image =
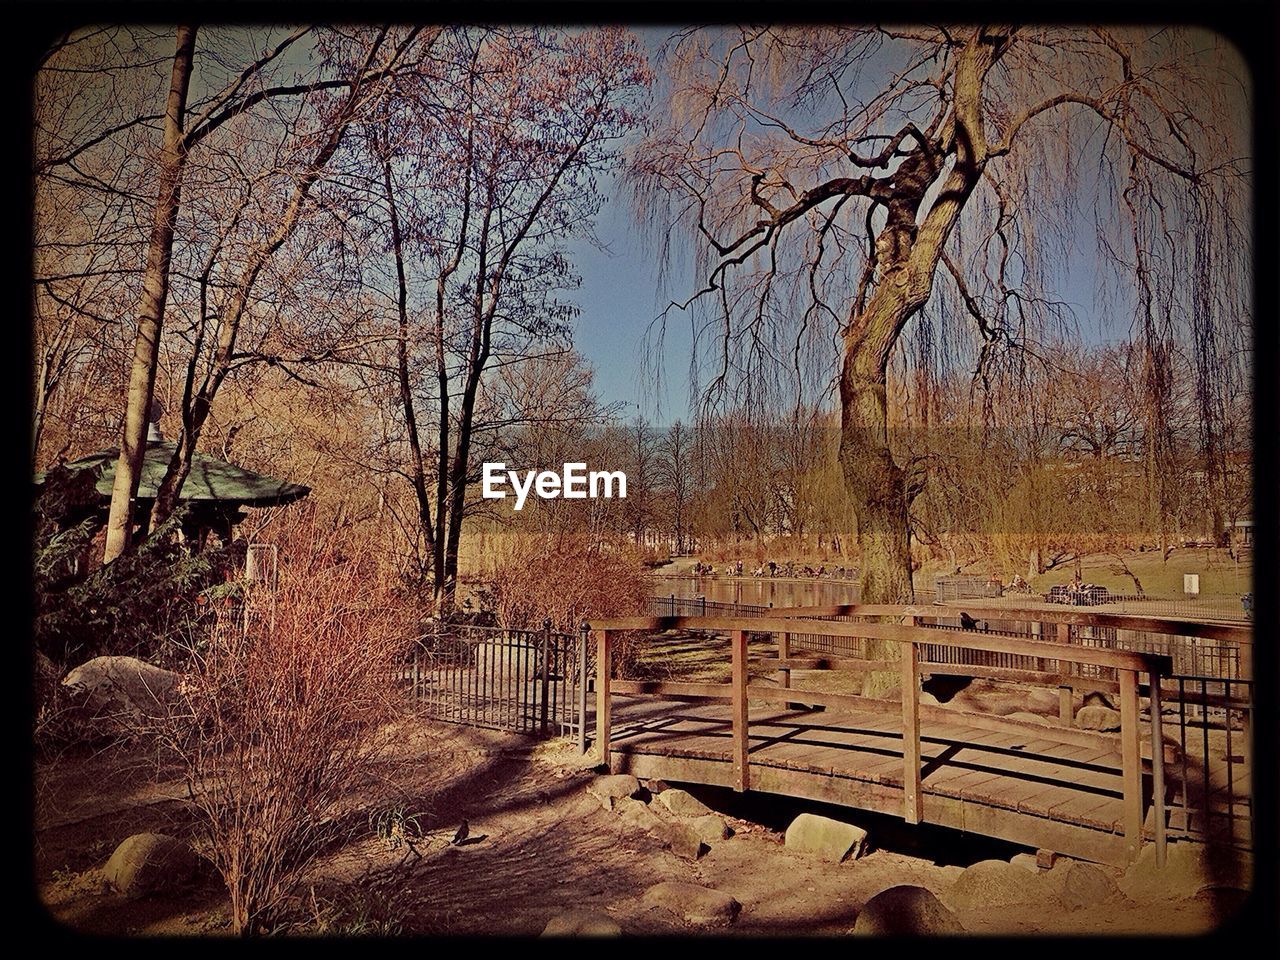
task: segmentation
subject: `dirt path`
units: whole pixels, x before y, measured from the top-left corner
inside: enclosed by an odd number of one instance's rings
[[[406,724],[393,757],[368,775],[368,795],[356,799],[371,814],[393,810],[411,819],[417,854],[378,837],[372,828],[311,870],[293,910],[299,931],[327,933],[478,934],[537,935],[556,914],[582,908],[609,915],[627,934],[695,933],[676,915],[643,902],[645,890],[664,879],[694,883],[728,893],[743,905],[738,921],[728,931],[745,934],[847,934],[866,900],[889,886],[907,883],[924,886],[943,898],[962,866],[889,841],[858,861],[833,865],[794,854],[783,846],[779,823],[753,815],[749,804],[720,806],[749,819],[726,817],[735,834],[696,861],[681,859],[661,842],[603,807],[586,789],[595,776],[568,743],[537,744],[518,736],[440,724]],[[124,754],[66,764],[42,776],[37,839],[38,880],[42,897],[55,918],[79,931],[115,934],[220,934],[228,930],[225,896],[216,884],[177,897],[129,902],[106,889],[99,870],[120,840],[145,829],[187,836],[180,786],[171,776]],[[1050,903],[960,912],[966,930],[983,933],[1190,933],[1212,927],[1213,905],[1202,899],[1142,905],[1120,898],[1072,913]],[[465,817],[471,836],[463,846],[448,843]]]

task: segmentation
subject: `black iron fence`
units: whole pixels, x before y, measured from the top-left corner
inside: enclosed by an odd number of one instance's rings
[[[427,716],[444,721],[531,734],[583,736],[585,697],[584,677],[589,677],[586,661],[587,648],[585,634],[557,632],[547,628],[529,630],[463,625],[452,625],[417,639],[411,657],[397,671],[395,678]]]
[[[1254,683],[1250,680],[1219,680],[1202,676],[1176,675],[1164,678],[1161,686],[1162,714],[1176,719],[1177,755],[1170,777],[1169,830],[1221,844],[1251,849],[1254,835],[1251,780],[1252,720],[1254,701]]]

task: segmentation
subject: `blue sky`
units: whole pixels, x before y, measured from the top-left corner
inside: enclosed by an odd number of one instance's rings
[[[673,248],[673,262],[666,273],[666,290],[659,290],[660,259],[636,221],[625,192],[609,179],[602,179],[601,187],[608,199],[597,220],[597,236],[605,248],[604,252],[587,242],[576,242],[570,249],[583,283],[574,297],[581,310],[576,332],[576,347],[594,367],[596,388],[603,402],[623,404],[627,418],[639,413],[659,425],[690,417],[689,368],[692,340],[688,315],[673,310],[669,316],[662,345],[663,382],[656,386],[645,374],[642,363],[647,346],[653,346],[649,326],[672,299],[685,299],[698,288],[692,268],[696,250]],[[1074,245],[1058,268],[1053,295],[1071,305],[1081,338],[1091,343],[1127,337],[1134,305],[1127,297],[1111,295],[1102,303],[1096,289],[1099,278],[1091,218],[1092,196],[1082,196],[1074,230]],[[654,27],[639,29],[652,57],[670,33],[670,28]],[[661,91],[656,91],[653,103],[662,104]],[[864,81],[875,84],[879,79],[868,75]]]
[[[688,365],[693,343],[687,314],[671,311],[662,345],[663,381],[657,388],[644,374],[642,363],[652,321],[673,298],[683,299],[696,289],[692,268],[694,250],[674,250],[676,261],[667,273],[665,291],[659,290],[660,258],[641,232],[624,194],[603,184],[610,197],[598,217],[597,233],[605,252],[586,242],[575,243],[571,251],[583,282],[574,297],[581,310],[576,332],[576,347],[595,369],[595,383],[602,402],[624,404],[627,419],[638,413],[661,425],[690,417]],[[1091,225],[1078,224],[1075,246],[1060,269],[1056,295],[1073,308],[1082,339],[1092,343],[1126,336],[1134,306],[1127,302],[1098,303],[1095,292],[1097,266],[1092,246]]]

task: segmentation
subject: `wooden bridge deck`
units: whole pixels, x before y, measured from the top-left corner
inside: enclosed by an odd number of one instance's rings
[[[1172,672],[1169,655],[1069,643],[1072,617],[1037,611],[1023,613],[1039,626],[1033,637],[941,631],[920,625],[937,612],[911,606],[868,606],[774,611],[774,616],[619,618],[592,623],[596,638],[596,752],[611,768],[644,776],[785,795],[859,808],[1047,849],[1089,860],[1122,865],[1137,858],[1146,839],[1154,840],[1157,864],[1164,865],[1167,835],[1175,827],[1192,839],[1200,826],[1212,833],[1213,821],[1226,819],[1226,842],[1248,841],[1252,815],[1235,816],[1241,800],[1249,812],[1248,775],[1236,776],[1230,757],[1219,772],[1204,747],[1199,820],[1191,815],[1187,786],[1192,769],[1184,748],[1171,771],[1167,747],[1151,752],[1151,743],[1165,745],[1162,679]],[[1061,718],[1069,721],[1076,687],[1099,688],[1084,672],[1115,676],[1101,684],[1118,698],[1119,733],[1107,734],[921,703],[921,681],[925,673],[954,673],[1058,688]],[[676,629],[728,634],[730,682],[625,681],[613,677],[613,637],[630,630],[654,633]],[[896,701],[789,687],[792,670],[897,671],[902,698]],[[1237,636],[1241,628],[1148,618],[1092,617],[1118,629],[1150,628],[1176,636]],[[794,646],[841,643],[841,655],[795,656]],[[750,652],[747,633],[772,635],[775,657]],[[897,645],[897,658],[871,659],[869,641]],[[750,664],[781,676],[781,686],[752,682]],[[1182,786],[1182,827],[1169,820],[1169,800]],[[1179,680],[1179,717],[1189,704]],[[952,650],[963,667],[935,657]],[[1000,661],[1002,657],[1023,657],[1017,670]],[[1241,708],[1223,688],[1223,706]],[[859,621],[814,619],[855,615]],[[1201,707],[1212,703],[1202,688]]]
[[[1080,858],[1115,864],[1126,862],[1121,751],[1071,745],[1027,733],[998,732],[969,725],[960,714],[953,722],[923,721],[921,727],[921,776],[923,821],[955,829],[1053,849]],[[894,711],[846,708],[820,711],[763,705],[749,710],[750,789],[860,808],[898,816],[903,816],[903,744],[901,719]],[[611,768],[643,776],[732,787],[734,783],[730,705],[621,697],[614,702],[610,746]]]

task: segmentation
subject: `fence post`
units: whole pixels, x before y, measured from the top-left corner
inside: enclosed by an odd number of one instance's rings
[[[1137,681],[1137,672],[1132,669],[1119,670],[1121,726],[1123,805],[1127,857],[1131,863],[1136,860],[1141,848],[1143,823],[1141,759]],[[1153,757],[1156,748],[1153,743]]]
[[[596,677],[596,742],[600,764],[608,766],[609,762],[610,720],[610,688],[612,641],[611,631],[606,629],[598,631]]]
[[[736,630],[731,634],[732,650],[732,665],[733,751],[735,784],[734,789],[738,792],[744,792],[749,789],[749,758],[747,686],[748,682],[746,633],[742,630]]]
[[[919,687],[919,652],[915,641],[908,641],[902,647],[901,672],[903,732],[904,792],[904,817],[906,822],[914,824],[921,822],[923,815],[920,754],[920,727],[918,703]],[[910,625],[915,625],[917,618],[912,617],[907,620]]]
[[[551,649],[551,620],[547,617],[543,622],[543,628],[541,640],[540,685],[541,702],[540,709],[540,732],[545,735],[548,728],[549,664]]]
[[[579,635],[579,659],[577,701],[578,722],[577,728],[579,752],[584,756],[587,752],[586,720],[587,708],[587,688],[588,646],[590,631],[590,625],[585,621],[580,624]]]
[[[789,632],[782,632],[777,635],[777,646],[779,659],[786,660],[790,658],[790,636]],[[790,669],[784,668],[779,671],[778,683],[784,688],[788,688],[791,686],[790,675]]]
[[[922,818],[922,795],[920,761],[920,732],[918,702],[918,649],[913,642],[907,642],[902,652],[901,668],[903,725],[904,797],[904,817],[907,823],[919,823]]]
[[[701,594],[703,595],[699,595],[698,599],[700,603],[700,615],[704,617],[706,616],[706,606],[707,602],[705,594]]]
[[[1148,673],[1150,685],[1149,701],[1151,714],[1152,750],[1152,782],[1154,829],[1157,867],[1164,867],[1166,860],[1166,815],[1164,797],[1164,750],[1162,724],[1162,693],[1160,687],[1161,678],[1159,672],[1153,670]],[[1229,714],[1227,718],[1228,724],[1230,720]]]

